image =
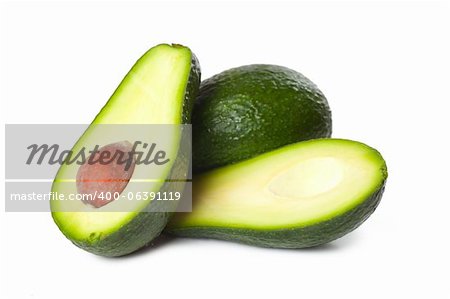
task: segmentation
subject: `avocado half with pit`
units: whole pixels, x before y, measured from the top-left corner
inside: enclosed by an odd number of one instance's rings
[[[97,163],[78,165],[63,164],[58,171],[51,190],[62,194],[91,194],[90,200],[55,200],[51,201],[52,216],[62,233],[76,245],[92,253],[105,256],[119,256],[128,254],[146,245],[159,235],[167,223],[176,205],[176,201],[171,201],[168,207],[155,200],[143,200],[127,201],[128,193],[135,197],[138,192],[148,192],[182,192],[186,181],[178,179],[186,177],[189,155],[181,152],[184,136],[176,126],[189,123],[193,104],[200,84],[200,69],[197,59],[189,48],[179,45],[162,44],[152,48],[143,55],[132,68],[90,126],[74,145],[73,152],[77,153],[81,148],[96,145],[100,146],[97,152],[93,152],[90,157],[97,155],[114,156],[120,154],[132,157],[130,164],[120,163],[115,158],[105,164]],[[173,159],[169,159],[147,178],[150,167],[146,164],[138,165],[134,156],[133,145],[139,137],[140,129],[133,128],[154,124],[170,126],[164,136],[164,141]],[[176,182],[168,182],[174,177]],[[113,129],[105,131],[104,127]],[[100,199],[99,194],[104,194]]]
[[[168,223],[167,232],[183,237],[210,238],[234,241],[263,247],[286,248],[300,248],[316,246],[332,241],[354,230],[372,214],[381,199],[387,177],[386,163],[378,151],[364,144],[354,141],[338,139],[317,139],[289,145],[245,161],[213,170],[194,177],[193,192],[193,211],[189,213],[179,213]]]

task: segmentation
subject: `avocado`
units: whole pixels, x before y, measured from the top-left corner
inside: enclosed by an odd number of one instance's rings
[[[62,164],[53,182],[52,192],[69,195],[73,194],[94,195],[88,200],[69,201],[65,200],[51,200],[52,217],[63,234],[76,245],[89,252],[104,256],[120,256],[128,254],[146,245],[158,236],[166,225],[176,206],[176,201],[137,200],[128,202],[126,196],[131,193],[141,192],[181,192],[185,186],[189,155],[181,151],[186,138],[177,128],[189,123],[193,105],[200,83],[200,69],[197,59],[189,48],[179,45],[160,44],[150,49],[138,60],[120,84],[109,100],[74,146],[73,152],[96,145],[101,146],[88,157],[94,161],[104,154],[112,157],[109,163]],[[146,164],[138,165],[133,147],[137,140],[139,131],[136,126],[152,125],[169,126],[165,139],[171,159],[164,157],[158,151],[151,161],[160,165],[154,177],[148,177],[150,166]],[[98,198],[103,192],[111,194],[125,195],[125,199],[108,197]],[[124,156],[128,157],[130,164],[119,163]],[[111,128],[106,135],[104,127]],[[170,182],[172,178],[176,178],[176,182]]]
[[[193,194],[193,213],[178,213],[169,223],[165,231],[181,237],[210,238],[227,240],[264,247],[285,248],[301,248],[321,245],[341,237],[355,229],[367,219],[374,211],[381,199],[387,177],[386,163],[378,151],[362,143],[340,139],[318,139],[292,144],[241,162],[206,172],[194,177]]]
[[[212,77],[202,82],[200,88],[199,95],[195,103],[192,119],[193,135],[193,171],[197,173],[217,167],[237,162],[280,147],[289,144],[310,139],[330,137],[332,130],[331,112],[326,98],[316,85],[300,73],[285,67],[274,65],[248,65],[227,70]]]

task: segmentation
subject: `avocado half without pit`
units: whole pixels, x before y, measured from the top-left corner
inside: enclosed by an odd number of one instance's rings
[[[370,216],[377,206],[381,198],[387,177],[387,170],[385,162],[379,152],[364,144],[354,141],[338,139],[317,139],[289,145],[244,161],[213,170],[194,177],[193,194],[193,213],[177,213],[168,226],[167,231],[177,236],[221,239],[265,247],[284,248],[301,248],[321,245],[343,236],[356,228]]]
[[[126,209],[122,209],[123,202],[112,198],[100,198],[94,194],[120,194],[132,191],[155,192],[169,190],[167,181],[178,171],[186,173],[189,157],[181,153],[182,135],[176,131],[167,135],[168,150],[175,158],[160,167],[160,171],[150,180],[132,184],[133,179],[146,179],[147,165],[138,165],[133,154],[133,142],[137,137],[133,129],[114,129],[104,132],[104,127],[127,125],[148,125],[157,124],[180,125],[189,123],[193,105],[200,83],[200,68],[196,58],[189,48],[179,45],[161,44],[150,49],[134,65],[109,100],[71,150],[76,154],[84,147],[100,146],[97,152],[88,157],[94,160],[103,154],[111,158],[108,164],[99,163],[78,165],[64,164],[60,167],[52,186],[52,191],[64,194],[85,194],[94,195],[87,201],[51,200],[52,216],[62,233],[76,245],[92,253],[105,256],[119,256],[128,254],[148,244],[161,233],[174,209],[162,210],[156,201],[136,201],[127,204]],[[171,184],[170,191],[183,191],[184,182]],[[122,158],[129,163],[121,163]]]

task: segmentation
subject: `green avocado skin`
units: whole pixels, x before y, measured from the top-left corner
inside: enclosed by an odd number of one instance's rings
[[[303,227],[295,227],[283,229],[266,230],[242,228],[216,227],[197,227],[171,228],[167,229],[168,233],[181,237],[200,238],[209,238],[230,241],[262,247],[275,248],[289,248],[294,249],[312,247],[322,245],[337,239],[352,231],[358,227],[374,212],[382,197],[386,180],[378,189],[362,203],[350,210],[334,218],[315,224]]]
[[[305,140],[317,138],[330,137],[332,132],[331,112],[326,98],[316,85],[300,73],[285,67],[273,65],[249,65],[228,70],[214,76],[202,82],[200,88],[199,95],[195,103],[192,120],[193,128],[193,170],[195,174],[206,170],[240,161],[285,145]]]
[[[128,223],[115,232],[105,237],[94,235],[89,240],[85,241],[71,240],[75,245],[91,253],[108,257],[113,257],[126,255],[135,251],[151,243],[155,238],[159,236],[171,217],[176,208],[177,201],[154,201],[148,205],[145,211],[140,212]],[[185,93],[185,98],[183,104],[183,110],[182,117],[183,123],[189,123],[194,101],[197,95],[200,82],[201,75],[199,63],[193,52],[192,55],[191,69]],[[169,177],[181,177],[173,173],[186,172],[190,158],[187,154],[178,156],[171,171]],[[182,192],[186,182],[171,182],[165,184],[160,190],[160,192],[169,191],[175,192],[177,191]],[[181,145],[186,141],[182,140]],[[182,138],[188,138],[186,135]]]

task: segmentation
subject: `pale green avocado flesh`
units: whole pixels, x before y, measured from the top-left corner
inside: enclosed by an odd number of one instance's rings
[[[381,198],[387,176],[386,164],[382,157],[375,149],[355,141],[336,139],[319,139],[293,144],[239,163],[220,168],[194,177],[193,192],[193,213],[178,213],[169,223],[167,231],[178,236],[214,238],[234,241],[266,247],[295,248],[309,247],[323,244],[338,238],[353,230],[369,217],[376,207]]]
[[[183,124],[189,122],[193,101],[197,93],[200,80],[200,72],[197,60],[189,48],[178,45],[161,44],[147,51],[134,65],[106,104],[83,135],[74,146],[74,152],[83,147],[88,147],[95,144],[102,146],[124,141],[133,143],[140,137],[132,130],[124,130],[110,134],[99,134],[97,128],[105,124],[134,124],[138,125],[153,124]],[[114,201],[100,207],[94,207],[81,201],[58,201],[51,201],[52,217],[65,236],[78,246],[93,253],[106,256],[118,256],[130,253],[152,241],[162,230],[166,224],[170,215],[164,212],[148,212],[153,209],[158,210],[157,204],[150,201],[136,201],[132,203],[121,201]],[[121,193],[127,194],[136,191],[157,192],[166,189],[165,181],[174,170],[188,165],[187,157],[183,157],[184,161],[180,158],[174,159],[160,168],[157,179],[153,178],[146,183],[139,184],[139,191],[129,183]],[[75,179],[79,166],[63,164],[59,170],[52,187],[52,191],[66,194],[77,193],[76,183]],[[168,139],[169,152],[176,157],[181,143],[181,134],[175,130]],[[145,178],[146,165],[136,165],[130,183],[134,177]],[[177,187],[182,190],[183,183]],[[128,204],[126,208],[119,205]]]

